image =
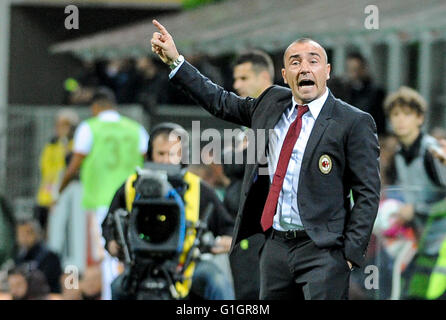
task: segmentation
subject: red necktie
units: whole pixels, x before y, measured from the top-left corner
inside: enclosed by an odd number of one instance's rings
[[[272,225],[277,206],[278,199],[281,191],[291,155],[295,144],[299,136],[302,125],[302,117],[309,109],[307,105],[302,106],[298,104],[298,114],[294,122],[290,125],[281,149],[277,166],[263,211],[261,219],[261,224],[263,231],[268,230]]]

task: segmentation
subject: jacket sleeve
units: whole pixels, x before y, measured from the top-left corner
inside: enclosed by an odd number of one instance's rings
[[[200,218],[204,218],[202,216],[208,204],[211,203],[215,206],[209,218],[208,222],[208,226],[211,232],[216,236],[227,235],[232,236],[233,232],[234,224],[234,220],[227,211],[223,204],[217,196],[214,190],[205,183],[201,182],[200,185],[201,194],[200,195]]]
[[[124,209],[126,208],[125,197],[125,182],[116,192],[113,198],[107,214],[102,224],[102,234],[106,242],[105,247],[108,251],[108,243],[113,240],[117,240],[117,232],[113,217],[113,213],[119,208]]]
[[[204,76],[194,67],[186,61],[185,61],[171,79],[172,83],[180,88],[202,107],[215,116],[221,119],[238,124],[243,126],[250,127],[252,114],[255,107],[256,100],[250,97],[242,98],[233,93],[226,90],[214,83]]]
[[[365,255],[378,209],[380,194],[379,149],[375,123],[370,115],[362,112],[358,118],[352,126],[347,138],[346,147],[346,175],[350,182],[354,204],[347,220],[344,236],[345,236],[344,249],[345,258],[357,266],[361,266],[364,261]]]

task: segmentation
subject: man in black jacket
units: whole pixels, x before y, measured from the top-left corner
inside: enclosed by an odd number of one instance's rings
[[[383,104],[385,96],[385,91],[375,83],[369,71],[367,60],[358,52],[352,52],[347,57],[346,61],[347,77],[347,81],[345,84],[345,101],[370,114],[373,118],[377,127],[377,132],[379,136],[386,133],[386,119]]]
[[[17,222],[17,229],[16,233],[17,237],[17,241],[19,249],[17,255],[14,260],[17,266],[27,264],[30,269],[38,269],[44,274],[50,287],[51,293],[60,293],[61,291],[59,279],[62,273],[61,264],[58,255],[49,250],[42,240],[42,231],[39,222],[36,220],[30,219]]]
[[[379,159],[379,149],[375,123],[370,115],[335,98],[325,86],[331,70],[323,47],[311,39],[300,39],[291,43],[284,53],[284,66],[282,73],[284,81],[291,89],[272,86],[256,99],[239,97],[216,85],[203,76],[179,54],[171,35],[160,23],[154,20],[154,24],[160,31],[154,33],[151,41],[152,49],[172,70],[171,81],[182,88],[204,108],[219,118],[252,128],[256,133],[267,130],[264,153],[267,158],[261,157],[246,167],[243,186],[243,192],[234,231],[233,246],[241,240],[255,233],[265,233],[266,241],[261,253],[260,264],[261,286],[260,299],[347,299],[351,266],[362,266],[378,208],[380,192]]]
[[[264,242],[264,238],[262,234],[257,234],[243,240],[235,246],[230,257],[231,268],[234,281],[234,287],[236,299],[241,300],[255,300],[259,299],[260,283],[259,258],[259,252]],[[273,85],[274,79],[274,65],[270,56],[264,52],[259,50],[253,50],[241,54],[235,59],[233,71],[234,82],[233,86],[239,96],[246,97],[257,98],[268,88]],[[225,174],[231,181],[225,192],[224,204],[232,216],[235,218],[237,214],[242,192],[243,179],[245,168],[245,163],[240,164],[235,160],[241,158],[246,162],[248,154],[247,151],[247,138],[245,135],[243,140],[239,142],[232,154],[233,159],[230,164],[223,162],[223,169]],[[250,270],[249,274],[246,270]]]

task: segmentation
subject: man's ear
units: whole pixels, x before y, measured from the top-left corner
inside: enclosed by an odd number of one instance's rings
[[[269,83],[270,79],[270,76],[268,72],[269,71],[264,70],[260,72],[259,75],[265,82],[268,81]]]
[[[325,80],[329,80],[330,79],[331,65],[332,64],[327,64],[327,79]]]
[[[285,84],[288,84],[286,78],[286,72],[285,68],[282,68],[281,71],[283,79]]]

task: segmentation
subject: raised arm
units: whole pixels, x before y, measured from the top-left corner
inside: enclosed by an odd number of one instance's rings
[[[256,100],[252,98],[242,98],[233,93],[226,90],[214,83],[204,76],[188,62],[185,61],[174,70],[175,74],[171,79],[173,83],[179,87],[189,95],[200,105],[212,114],[224,120],[249,127],[251,126],[251,117],[256,105]],[[157,54],[164,63],[172,67],[174,63],[180,56],[173,39],[165,27],[155,20],[152,22],[160,32],[154,32],[151,42],[152,51]]]
[[[164,26],[154,19],[152,22],[159,31],[160,32],[154,32],[153,36],[151,41],[152,51],[158,55],[165,64],[170,65],[178,58],[180,54],[178,52],[172,37],[168,32]]]

